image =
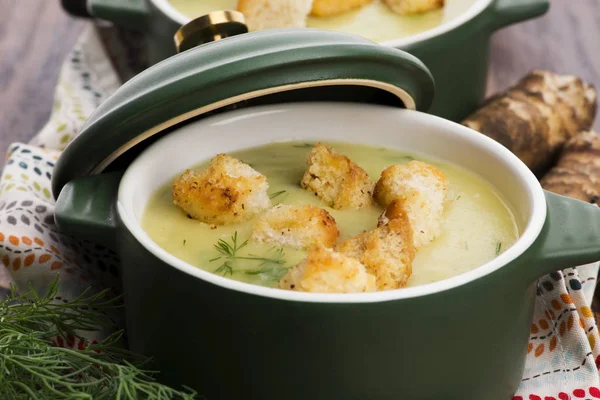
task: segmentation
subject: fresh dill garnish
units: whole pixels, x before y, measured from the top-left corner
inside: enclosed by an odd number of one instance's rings
[[[282,264],[285,262],[284,261],[272,258],[255,256],[252,255],[247,257],[239,256],[241,257],[236,257],[236,259],[241,260],[248,260],[257,261],[268,262],[276,264]]]
[[[458,200],[463,196],[459,195],[458,195],[455,200],[457,201]]]
[[[298,144],[292,145],[292,147],[299,148],[310,148],[314,146],[314,144],[310,143],[301,143],[303,144]]]
[[[496,255],[499,255],[502,247],[502,242],[498,242],[496,245]]]
[[[232,257],[232,258],[236,256],[237,251],[243,248],[248,244],[248,239],[238,245],[238,234],[236,230],[231,237],[231,244],[226,241],[220,238],[214,246],[223,256]]]
[[[187,242],[187,241],[185,238],[183,241],[183,246],[185,246]]]
[[[8,297],[0,303],[0,398],[13,400],[36,399],[44,400],[57,399],[125,399],[132,400],[141,398],[159,400],[176,399],[191,400],[197,397],[192,391],[178,391],[158,383],[153,378],[154,373],[144,370],[146,359],[121,348],[122,332],[116,332],[99,343],[90,344],[79,335],[84,331],[91,332],[114,326],[107,313],[122,306],[119,298],[109,299],[107,290],[92,295],[88,290],[79,296],[66,302],[57,298],[59,284],[58,277],[50,284],[45,296],[41,296],[30,286],[30,292],[18,295],[13,285]],[[59,336],[69,347],[57,346],[55,342],[60,343]]]
[[[288,191],[284,190],[282,190],[277,192],[276,192],[270,195],[269,197],[271,200],[277,197],[286,193]]]
[[[468,245],[468,244],[465,240],[464,245],[466,250],[469,250]]]
[[[257,257],[252,255],[249,259],[262,261],[257,269],[249,270],[242,270],[247,275],[259,275],[267,280],[280,280],[287,273],[290,268],[284,266],[285,262],[284,258],[285,254],[283,248],[276,248],[274,247],[269,250],[268,255],[273,253],[273,255],[269,257]]]
[[[238,255],[238,251],[242,249],[248,244],[248,239],[238,245],[238,236],[237,231],[230,237],[230,242],[220,239],[214,246],[222,255],[208,261],[211,262],[225,258],[224,262],[215,270],[215,273],[225,276],[240,272],[249,275],[261,275],[268,279],[281,279],[277,276],[283,276],[288,269],[283,266],[285,262],[284,258],[285,254],[282,248],[271,248],[265,256],[261,256],[250,254],[246,256]],[[251,261],[260,262],[257,269],[244,269],[236,268],[239,261]]]
[[[255,270],[245,270],[244,273],[248,275],[255,275],[253,276],[259,275],[263,276],[267,280],[279,281],[283,278],[290,268],[286,267],[276,266],[272,266],[268,267],[264,266]]]
[[[215,270],[215,273],[220,274],[224,276],[231,275],[229,276],[233,275],[234,271],[232,266],[229,260],[227,260],[219,267]]]
[[[246,240],[240,244],[238,244],[238,234],[236,230],[231,237],[231,244],[220,238],[214,246],[217,251],[223,255],[221,256],[210,260],[210,262],[218,260],[224,257],[226,258],[222,265],[217,268],[214,272],[224,276],[229,275],[233,275],[234,271],[232,263],[236,257],[239,250],[243,248],[248,244],[248,240]]]

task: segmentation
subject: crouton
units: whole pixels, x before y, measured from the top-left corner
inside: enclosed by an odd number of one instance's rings
[[[445,0],[383,0],[389,8],[396,13],[402,15],[417,14],[439,9],[444,7],[445,3]]]
[[[414,245],[418,249],[433,241],[441,232],[441,225],[444,207],[444,203],[448,185],[448,180],[440,170],[431,165],[417,161],[412,161],[407,164],[401,165],[393,165],[385,169],[375,187],[374,198],[380,205],[387,208],[395,199],[401,199],[413,230]]]
[[[265,177],[247,165],[236,159],[224,154],[219,154],[211,160],[208,169],[198,173],[188,170],[181,176],[174,181],[172,190],[173,202],[192,218],[210,224],[220,225],[244,221],[265,210],[270,207],[270,201],[267,191],[269,186]]]
[[[256,31],[270,29],[294,27],[301,28],[306,27],[306,20],[312,6],[312,0],[238,0],[237,10],[244,15],[249,31]]]
[[[301,183],[302,187],[314,193],[329,206],[335,209],[358,209],[372,204],[373,183],[366,172],[359,166],[347,157],[338,153],[330,147],[321,143],[317,143],[310,152],[307,160],[308,168],[303,177]]]
[[[408,214],[407,214],[404,206],[404,202],[402,198],[394,199],[387,208],[379,218],[378,221],[378,227],[389,223],[392,219],[403,218],[408,219]]]
[[[312,8],[311,15],[319,17],[329,17],[341,14],[357,8],[360,8],[372,2],[374,0],[314,0]]]
[[[314,206],[277,205],[262,216],[253,227],[252,239],[260,243],[269,243],[281,246],[288,246],[303,249],[308,249],[319,244],[325,247],[335,247],[339,233],[335,220],[327,211]]]
[[[280,281],[280,288],[289,290],[320,293],[344,293],[371,292],[376,290],[376,277],[366,271],[366,267],[357,260],[318,245],[309,251],[305,260],[289,271]]]
[[[365,232],[355,237],[346,240],[339,244],[336,250],[350,257],[357,259],[367,267],[367,271],[375,275],[378,290],[386,290],[397,289],[405,286],[412,273],[412,265],[416,252],[413,242],[412,231],[408,217],[404,215],[391,220],[387,223],[373,230]]]

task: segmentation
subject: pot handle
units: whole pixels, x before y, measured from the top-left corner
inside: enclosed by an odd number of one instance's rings
[[[550,0],[496,0],[491,7],[491,14],[489,22],[490,29],[494,31],[512,24],[534,18],[542,15],[546,13],[550,6]]]
[[[147,30],[147,19],[149,12],[145,0],[61,0],[63,8],[69,13],[78,17],[97,18],[105,20],[128,27],[143,30]]]
[[[87,0],[61,0],[62,8],[68,13],[76,17],[80,17],[91,18],[90,14],[87,7]]]
[[[55,208],[55,222],[59,229],[74,238],[88,240],[94,243],[103,245],[116,251],[117,212],[116,207],[116,201],[119,184],[122,176],[122,172],[116,172],[85,177],[74,180],[65,185],[58,196]]]
[[[540,270],[536,270],[535,278],[561,269],[593,263],[600,260],[600,207],[581,201],[569,198],[545,191],[547,206],[547,218],[541,234],[530,250],[533,257],[532,263],[542,266]]]

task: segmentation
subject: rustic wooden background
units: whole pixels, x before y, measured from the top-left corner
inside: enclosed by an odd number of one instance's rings
[[[59,0],[0,0],[0,148],[3,152],[11,141],[27,141],[45,124],[50,112],[54,88],[62,60],[73,46],[86,21],[72,18],[62,11]],[[600,87],[600,0],[553,0],[550,12],[542,18],[506,28],[495,35],[492,41],[489,93],[493,93],[508,87],[533,68],[549,69],[556,72],[574,74]],[[4,269],[0,267],[0,287],[7,285]],[[600,128],[600,117],[595,124],[596,129]]]

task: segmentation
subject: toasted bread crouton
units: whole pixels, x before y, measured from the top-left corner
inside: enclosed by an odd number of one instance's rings
[[[312,0],[238,0],[237,10],[244,15],[249,31],[256,31],[270,29],[295,27],[302,28],[306,26],[306,20],[312,6]]]
[[[443,8],[445,4],[445,0],[383,0],[391,10],[398,14],[402,15],[419,14],[438,9]]]
[[[368,271],[375,275],[378,290],[386,290],[397,289],[405,286],[412,273],[412,265],[416,252],[413,242],[412,231],[408,217],[404,215],[391,220],[387,223],[373,230],[365,232],[355,237],[346,240],[339,244],[336,250],[350,257],[357,259],[366,266]]]
[[[392,219],[403,218],[408,219],[408,215],[404,206],[404,202],[402,198],[394,199],[387,208],[379,218],[378,221],[378,227],[389,223]]]
[[[375,276],[367,272],[366,267],[357,260],[318,245],[309,251],[306,259],[288,272],[280,281],[280,288],[289,290],[320,293],[344,293],[371,292],[376,290]]]
[[[330,147],[321,143],[317,143],[310,152],[307,160],[308,168],[303,177],[301,183],[302,187],[314,193],[329,206],[335,209],[358,209],[372,204],[373,183],[366,172],[359,166],[347,157],[338,153]]]
[[[440,234],[444,203],[448,185],[448,181],[444,174],[434,166],[418,161],[412,161],[403,165],[394,165],[387,168],[382,172],[380,180],[376,184],[374,195],[375,200],[386,209],[394,200],[400,198],[407,213],[412,227],[415,247],[418,249],[431,242]]]
[[[191,217],[205,223],[221,225],[247,220],[270,207],[270,201],[267,191],[269,186],[266,177],[256,171],[249,166],[234,158],[224,154],[219,154],[211,160],[208,169],[198,173],[188,170],[173,182],[172,194],[174,203]]]
[[[363,7],[363,6],[372,2],[374,0],[314,0],[312,8],[311,15],[319,17],[329,17],[341,14],[357,8]]]
[[[262,216],[253,227],[252,239],[261,243],[269,243],[281,246],[288,246],[303,249],[307,249],[319,245],[330,248],[335,246],[339,233],[335,220],[327,211],[314,206],[277,205]]]

